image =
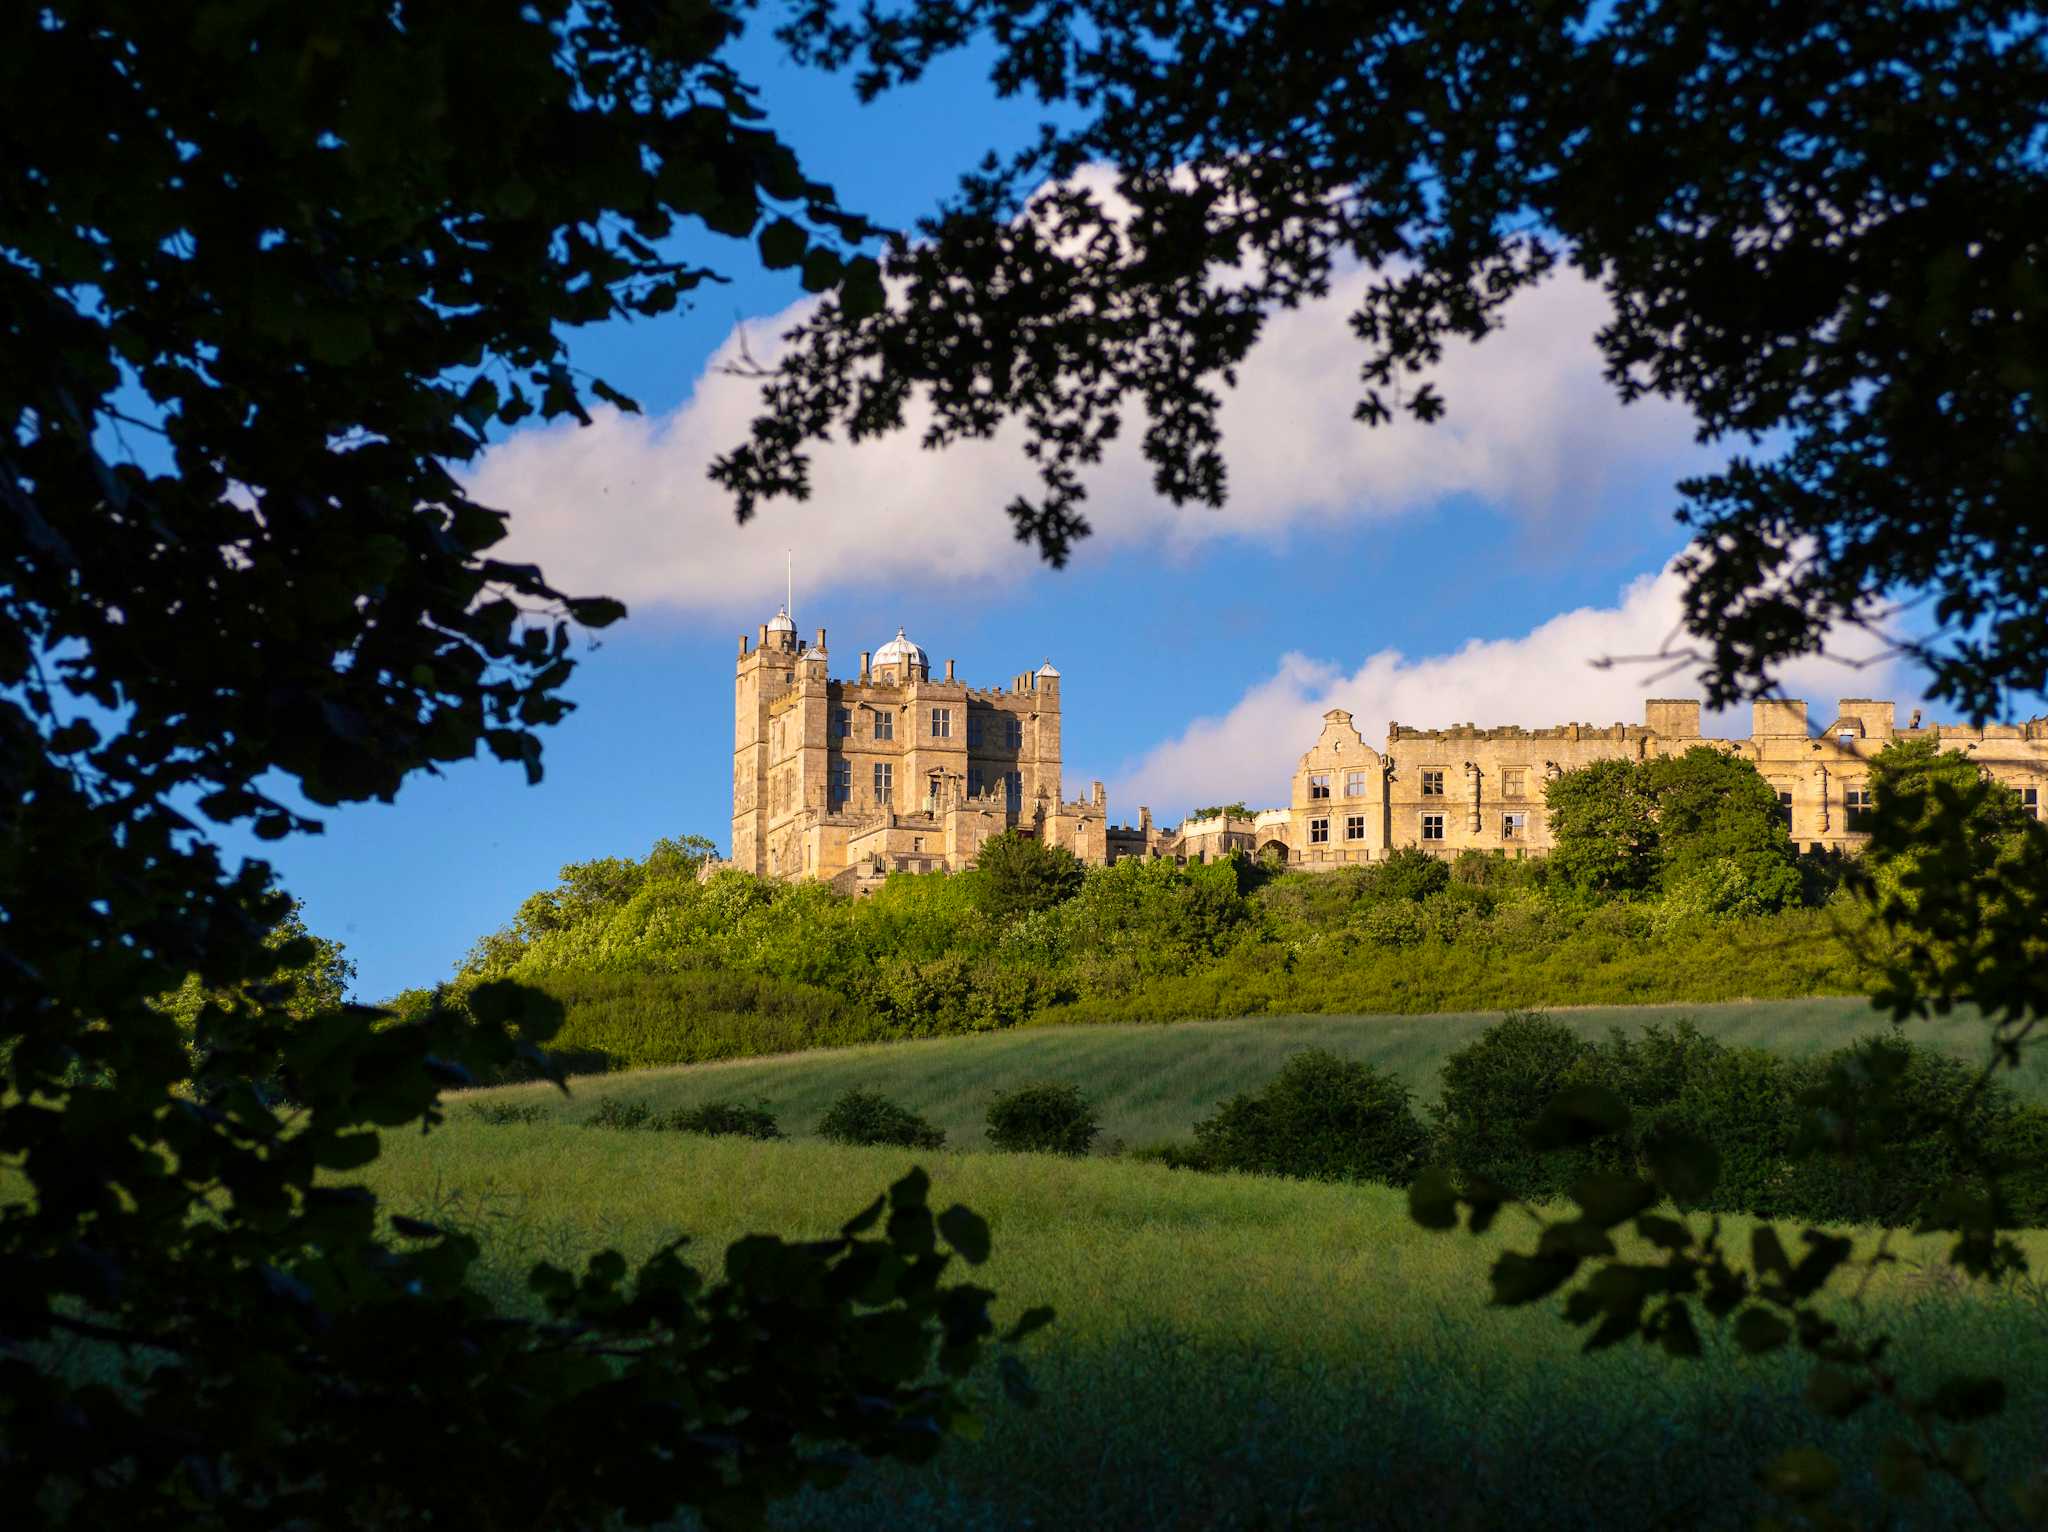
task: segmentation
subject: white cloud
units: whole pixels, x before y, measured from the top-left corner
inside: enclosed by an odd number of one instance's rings
[[[1383,749],[1390,722],[1422,727],[1524,725],[1641,723],[1644,697],[1701,695],[1692,666],[1671,674],[1669,662],[1595,667],[1596,659],[1652,655],[1686,646],[1680,623],[1682,580],[1670,567],[1628,584],[1615,606],[1582,608],[1555,616],[1518,638],[1470,642],[1450,654],[1411,658],[1394,649],[1380,650],[1353,669],[1295,652],[1282,656],[1272,676],[1249,689],[1226,714],[1196,720],[1176,737],[1155,747],[1115,777],[1111,802],[1153,804],[1165,824],[1200,804],[1244,800],[1255,807],[1282,805],[1299,756],[1315,741],[1325,710],[1347,709],[1367,743]],[[1893,696],[1910,707],[1903,667],[1888,663],[1857,668],[1829,658],[1808,658],[1785,668],[1781,692],[1808,699],[1814,725],[1832,721],[1832,705],[1841,695]],[[1705,721],[1708,734],[1747,734],[1748,715],[1745,707]],[[1853,633],[1828,646],[1832,653],[1851,657],[1871,653],[1872,640]]]
[[[1431,427],[1405,421],[1371,430],[1351,421],[1361,350],[1345,322],[1368,278],[1357,272],[1336,283],[1328,300],[1274,316],[1222,410],[1232,496],[1224,511],[1172,507],[1154,494],[1133,430],[1092,474],[1086,512],[1097,531],[1081,555],[1095,558],[1140,547],[1184,550],[1219,537],[1277,546],[1300,528],[1394,518],[1464,493],[1530,523],[1555,524],[1586,516],[1605,488],[1651,467],[1678,474],[1693,454],[1691,416],[1655,400],[1623,409],[1602,378],[1592,335],[1608,314],[1605,296],[1575,273],[1557,274],[1508,305],[1505,328],[1478,345],[1453,343],[1431,375],[1449,401],[1449,415]],[[707,365],[688,400],[662,417],[642,418],[600,409],[587,429],[564,424],[519,433],[482,457],[469,486],[480,501],[513,512],[511,535],[498,556],[539,563],[562,590],[615,594],[634,608],[758,620],[781,586],[783,550],[794,548],[809,596],[834,583],[879,587],[937,575],[951,583],[1015,581],[1037,566],[1013,538],[1002,506],[1033,483],[1015,433],[934,453],[919,447],[920,421],[886,441],[818,448],[811,501],[771,505],[746,529],[735,526],[727,498],[704,477],[712,457],[742,440],[758,399],[756,384],[718,371],[739,354],[736,336]],[[749,327],[751,336],[779,335],[803,314],[802,304]]]

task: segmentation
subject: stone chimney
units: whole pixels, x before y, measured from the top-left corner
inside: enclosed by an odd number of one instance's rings
[[[1139,829],[1149,832],[1152,828],[1152,816],[1149,807],[1141,806],[1139,810]]]
[[[859,657],[859,680],[863,685],[869,682],[872,651],[861,651]]]
[[[946,682],[951,683],[955,681],[955,660],[950,658],[945,663],[945,671],[944,678]]]
[[[816,639],[814,647],[819,650],[826,650],[826,630],[823,626],[816,630]]]
[[[748,639],[743,633],[738,636],[738,657],[743,658],[748,654]]]
[[[1099,780],[1092,780],[1091,785],[1090,803],[1094,808],[1106,810],[1106,791],[1103,783]]]
[[[767,645],[767,626],[765,622],[758,625],[757,647],[765,649]]]

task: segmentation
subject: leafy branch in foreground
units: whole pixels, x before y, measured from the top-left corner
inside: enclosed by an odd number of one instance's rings
[[[1894,602],[1928,597],[1924,627],[1883,637],[1927,665],[1936,697],[1983,718],[2048,685],[2048,540],[2041,535],[2048,392],[2042,386],[2048,17],[2016,0],[1759,8],[1742,0],[1630,0],[1518,6],[1471,0],[1351,8],[1297,0],[1188,0],[1166,8],[1100,0],[803,0],[780,34],[801,57],[851,73],[864,96],[910,83],[947,54],[976,49],[1003,95],[1031,93],[1051,108],[1042,136],[1008,158],[992,154],[886,258],[892,301],[880,311],[827,301],[794,330],[752,432],[715,466],[745,515],[767,498],[808,492],[811,443],[885,435],[917,416],[935,446],[1022,426],[1038,486],[1009,507],[1018,536],[1058,563],[1086,532],[1087,483],[1124,431],[1136,434],[1160,496],[1218,506],[1229,492],[1221,403],[1273,313],[1325,297],[1357,271],[1355,419],[1433,421],[1457,407],[1428,377],[1449,344],[1488,336],[1513,298],[1567,265],[1603,287],[1613,312],[1594,338],[1617,396],[1677,400],[1731,457],[1677,488],[1690,530],[1685,613],[1717,705],[1754,691],[1845,623],[1875,624]]]
[[[462,1015],[432,999],[403,1021],[340,999],[346,976],[298,931],[265,863],[225,864],[212,830],[241,825],[263,841],[318,830],[321,809],[394,795],[411,776],[486,752],[541,777],[540,731],[565,716],[575,634],[623,617],[618,602],[559,592],[538,568],[493,557],[506,517],[471,498],[458,472],[499,429],[633,403],[569,365],[567,334],[583,324],[666,313],[719,274],[673,246],[703,236],[857,308],[880,298],[868,224],[805,173],[725,56],[742,18],[725,0],[242,1],[226,6],[51,0],[0,9],[0,774],[0,1502],[22,1526],[597,1528],[698,1507],[718,1525],[753,1518],[768,1497],[842,1473],[847,1453],[926,1457],[961,1412],[951,1384],[989,1337],[985,1291],[944,1280],[953,1253],[979,1261],[987,1233],[964,1209],[931,1214],[918,1176],[829,1242],[743,1241],[713,1284],[666,1251],[630,1273],[616,1253],[536,1277],[551,1317],[499,1311],[471,1278],[475,1242],[419,1221],[391,1220],[349,1175],[378,1156],[380,1130],[439,1127],[441,1089],[544,1058],[560,1009],[515,983],[479,985]]]

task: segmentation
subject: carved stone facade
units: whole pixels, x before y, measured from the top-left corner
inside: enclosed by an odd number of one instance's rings
[[[936,680],[924,651],[900,632],[877,651],[862,653],[853,679],[832,679],[824,628],[805,644],[786,610],[760,627],[754,644],[740,637],[736,673],[731,865],[769,877],[825,880],[849,891],[863,891],[891,872],[957,870],[971,865],[985,838],[1020,828],[1097,866],[1130,855],[1160,855],[1165,841],[1143,808],[1136,827],[1111,825],[1100,781],[1085,800],[1065,801],[1061,789],[1060,673],[1049,662],[997,689],[972,688],[956,680],[950,659]]]
[[[1891,701],[1843,699],[1826,729],[1814,732],[1803,700],[1753,703],[1750,735],[1739,739],[1701,738],[1699,702],[1688,699],[1652,699],[1640,724],[1424,729],[1389,723],[1384,751],[1367,745],[1348,712],[1334,708],[1295,772],[1289,806],[1243,824],[1254,832],[1255,849],[1309,868],[1379,860],[1395,849],[1411,846],[1448,857],[1468,848],[1522,856],[1551,849],[1543,786],[1553,776],[1605,759],[1641,760],[1674,755],[1704,744],[1751,760],[1777,792],[1794,841],[1801,847],[1858,850],[1864,845],[1870,759],[1893,739],[1933,738],[2016,790],[2036,818],[2048,793],[2048,716],[2019,725],[1922,726],[1917,712],[1901,730]]]

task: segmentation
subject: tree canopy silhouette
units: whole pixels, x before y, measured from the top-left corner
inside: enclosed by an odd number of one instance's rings
[[[631,1270],[615,1252],[530,1273],[542,1317],[502,1309],[473,1281],[470,1235],[385,1211],[346,1174],[376,1157],[378,1129],[439,1123],[439,1090],[544,1045],[559,1015],[515,984],[489,985],[473,1029],[442,1008],[409,1025],[269,981],[321,956],[308,938],[265,944],[290,907],[262,863],[224,864],[207,826],[244,822],[264,839],[315,830],[320,807],[391,796],[409,775],[486,750],[540,777],[538,730],[564,715],[574,632],[618,619],[618,603],[556,591],[537,568],[492,559],[505,517],[469,498],[455,472],[497,424],[584,414],[588,398],[632,403],[569,365],[565,333],[581,323],[663,313],[716,275],[705,250],[788,269],[854,314],[881,297],[866,224],[806,175],[722,54],[740,23],[720,0],[252,0],[200,6],[58,0],[0,11],[0,1007],[0,1165],[11,1178],[0,1204],[0,1499],[17,1525],[574,1527],[653,1522],[695,1505],[716,1525],[751,1519],[768,1497],[843,1476],[851,1455],[927,1456],[963,1408],[951,1385],[990,1333],[986,1291],[950,1280],[951,1253],[980,1261],[987,1230],[964,1208],[933,1214],[916,1171],[827,1241],[744,1240],[714,1281],[665,1248]]]
[[[1161,496],[1216,505],[1228,492],[1219,400],[1273,310],[1322,296],[1349,262],[1376,273],[1350,324],[1360,344],[1354,415],[1368,425],[1457,407],[1418,375],[1453,337],[1484,337],[1513,296],[1567,264],[1605,288],[1614,316],[1597,336],[1609,381],[1625,401],[1658,394],[1689,406],[1705,439],[1739,448],[1724,468],[1683,484],[1688,618],[1716,705],[1756,690],[1841,621],[1875,621],[1888,601],[1926,598],[1932,622],[1901,639],[1930,672],[1933,693],[1980,717],[2048,684],[2048,472],[2043,456],[2048,224],[2048,21],[2016,0],[1757,7],[1737,0],[1631,0],[1528,5],[1479,0],[1337,8],[1307,0],[1194,0],[1162,8],[1091,0],[807,0],[782,33],[800,56],[850,72],[868,96],[914,80],[940,56],[974,45],[994,52],[993,85],[1057,107],[1038,141],[1006,159],[992,155],[885,260],[895,294],[883,312],[853,312],[827,298],[773,374],[769,409],[716,469],[747,511],[764,497],[807,490],[807,445],[833,431],[872,435],[900,426],[913,396],[930,400],[929,441],[982,437],[1021,421],[1041,482],[1009,508],[1019,534],[1057,563],[1086,531],[1087,471],[1134,417]]]

